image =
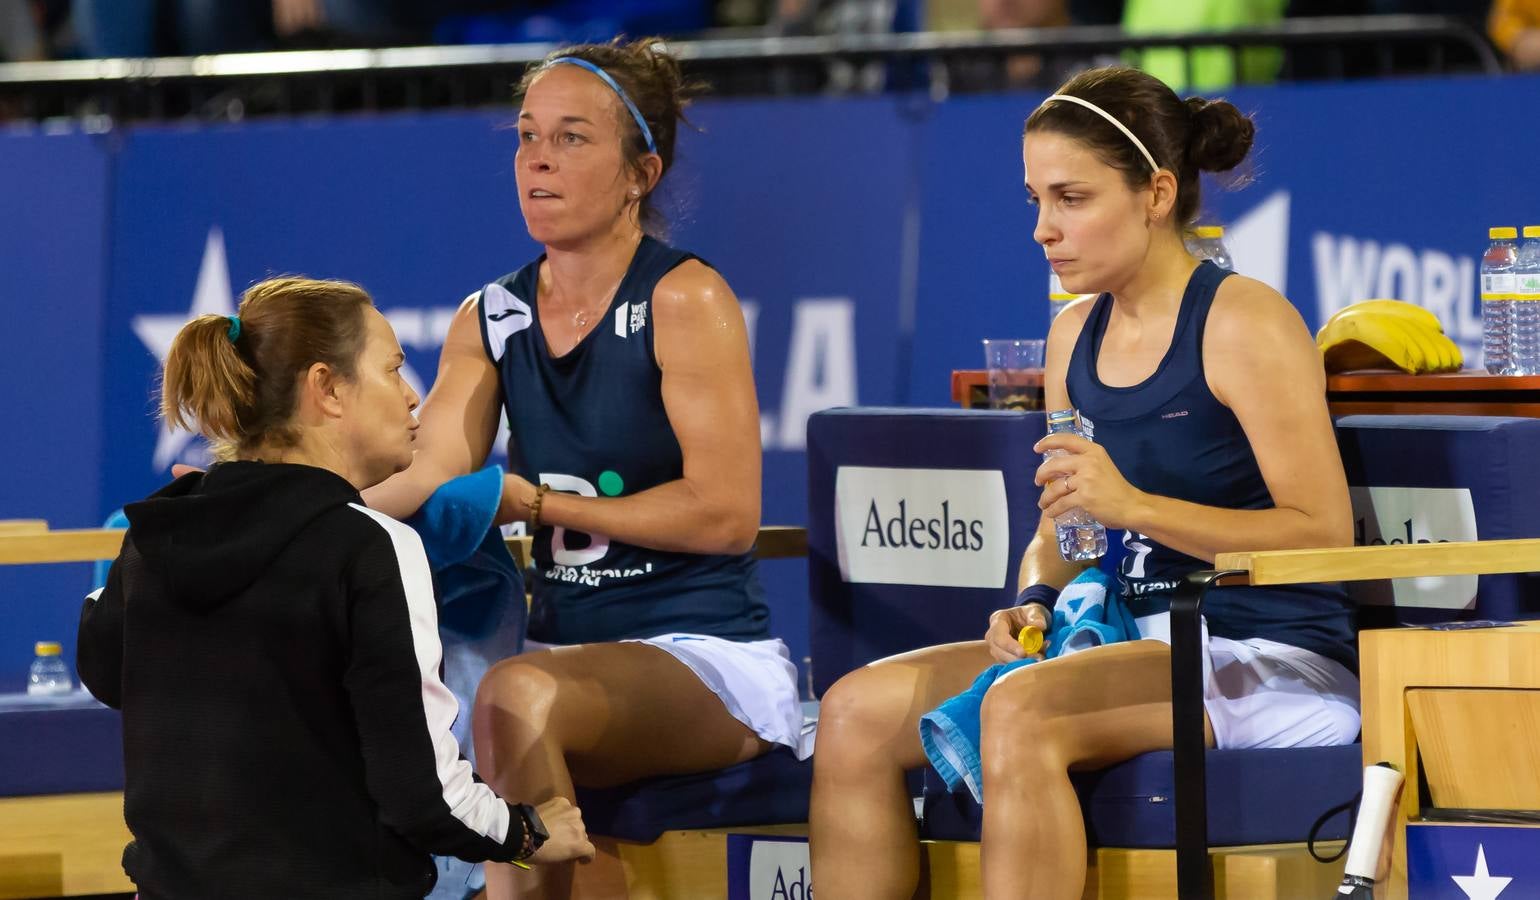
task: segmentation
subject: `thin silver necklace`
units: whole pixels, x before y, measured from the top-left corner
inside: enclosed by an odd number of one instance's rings
[[[592,312],[586,309],[580,308],[572,313],[572,323],[578,330],[586,330],[590,324],[608,308],[615,296],[625,277],[624,272],[621,277],[607,293],[602,303],[598,305]]]

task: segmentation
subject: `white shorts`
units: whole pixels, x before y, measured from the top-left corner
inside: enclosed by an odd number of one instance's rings
[[[796,671],[784,642],[778,639],[744,642],[732,641],[712,636],[682,633],[671,633],[654,637],[624,641],[648,644],[668,653],[685,665],[720,699],[730,714],[766,741],[791,748],[800,760],[812,754],[813,736],[811,727],[804,729],[804,717],[797,685]],[[553,646],[533,641],[525,641],[526,652]]]
[[[1206,620],[1202,630],[1206,648],[1204,705],[1219,749],[1287,748],[1351,744],[1360,732],[1359,681],[1354,674],[1340,663],[1308,650],[1261,638],[1238,640],[1209,636]],[[1169,643],[1169,612],[1136,619],[1141,637]]]

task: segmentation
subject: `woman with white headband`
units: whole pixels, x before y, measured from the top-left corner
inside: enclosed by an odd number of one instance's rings
[[[1079,899],[1086,875],[1085,831],[1069,770],[1100,767],[1172,745],[1168,609],[1179,579],[1227,551],[1339,546],[1351,543],[1350,499],[1326,407],[1321,359],[1297,311],[1271,287],[1193,259],[1182,242],[1199,209],[1199,172],[1229,170],[1246,158],[1255,128],[1231,103],[1178,98],[1162,82],[1132,69],[1105,67],[1073,78],[1028,117],[1023,144],[1027,199],[1039,209],[1034,236],[1068,292],[1098,295],[1069,307],[1051,324],[1044,392],[1049,409],[1076,408],[1095,425],[1095,444],[1073,435],[1047,436],[1035,449],[1067,451],[1039,466],[1041,525],[1021,561],[1018,604],[992,615],[984,641],[926,648],[876,663],[842,678],[823,698],[812,804],[812,876],[819,897],[910,898],[918,883],[918,847],[904,771],[924,764],[917,719],[966,688],[989,666],[1025,657],[1016,635],[1027,624],[1046,630],[1055,598],[1081,568],[1060,558],[1052,518],[1076,507],[1128,535],[1117,584],[1139,638],[1019,667],[986,688],[977,745],[983,797],[982,873],[986,898]],[[1211,590],[1204,606],[1210,671],[1204,701],[1210,742],[1218,747],[1292,747],[1351,743],[1360,728],[1351,605],[1340,588],[1319,586]]]
[[[483,679],[472,719],[478,770],[497,788],[532,801],[574,796],[574,784],[603,787],[651,776],[712,770],[754,758],[779,743],[804,755],[795,672],[783,643],[770,637],[768,612],[750,551],[758,532],[761,494],[759,420],[744,317],[725,279],[703,260],[654,238],[653,194],[671,166],[685,92],[677,64],[656,41],[566,47],[531,69],[518,87],[516,178],[525,227],[545,248],[541,257],[469,296],[452,321],[435,384],[423,404],[414,465],[366,497],[371,507],[408,515],[440,484],[482,465],[494,442],[500,409],[507,413],[512,438],[498,521],[526,521],[534,536],[535,575],[529,634],[535,649],[494,666]],[[528,871],[488,866],[489,897],[624,897],[625,884],[618,857],[600,839],[598,860],[586,865],[559,864]]]

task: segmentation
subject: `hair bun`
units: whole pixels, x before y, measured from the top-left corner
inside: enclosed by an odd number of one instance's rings
[[[1191,121],[1188,141],[1187,160],[1200,171],[1220,172],[1232,169],[1245,159],[1252,146],[1256,128],[1251,119],[1230,103],[1222,100],[1210,101],[1200,97],[1190,97],[1186,101]]]

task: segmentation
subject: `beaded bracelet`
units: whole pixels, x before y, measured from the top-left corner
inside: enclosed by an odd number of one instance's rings
[[[529,526],[532,534],[540,528],[540,514],[543,498],[551,489],[549,484],[542,483],[538,487],[534,498],[529,505]]]

